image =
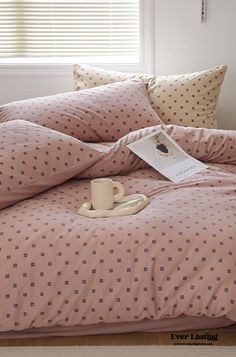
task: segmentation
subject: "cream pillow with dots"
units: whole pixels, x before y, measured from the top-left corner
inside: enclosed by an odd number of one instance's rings
[[[152,106],[164,123],[186,126],[212,128],[217,128],[216,114],[216,110],[221,87],[227,67],[226,65],[215,67],[204,71],[179,75],[158,76],[150,75],[144,75],[128,73],[124,73],[116,71],[110,71],[86,65],[80,65],[76,64],[73,69],[74,75],[74,86],[75,90],[79,90],[125,80],[136,77],[140,78],[146,83],[149,97]]]

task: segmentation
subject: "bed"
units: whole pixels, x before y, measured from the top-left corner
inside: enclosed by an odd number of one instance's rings
[[[44,99],[43,102],[53,115],[46,115],[40,104],[42,99],[25,103],[16,103],[0,108],[0,128],[1,136],[0,157],[1,161],[0,206],[0,259],[1,263],[0,282],[1,289],[0,324],[0,338],[17,338],[59,335],[64,336],[73,335],[115,333],[138,331],[166,331],[220,327],[232,325],[236,320],[235,240],[236,224],[236,131],[166,125],[154,113],[149,103],[143,104],[145,87],[142,81],[129,80],[124,82],[86,91],[87,100],[82,96],[83,109],[77,92],[59,96],[60,100]],[[128,149],[127,144],[155,131],[160,125],[187,153],[208,164],[207,169],[178,184],[171,182],[154,170]],[[143,193],[151,199],[147,207],[135,215],[94,219],[81,216],[77,212],[83,202],[90,200],[90,178],[108,176],[124,184],[126,194]],[[129,103],[120,110],[115,106],[104,99],[108,89],[110,97],[120,91]],[[95,97],[100,109],[91,107],[95,93],[102,92],[102,101]],[[136,108],[140,102],[136,97],[142,94],[141,110]],[[135,100],[135,115],[130,103]],[[123,88],[127,85],[132,88],[127,93]],[[69,111],[62,108],[70,102]],[[63,115],[55,113],[55,106]],[[43,115],[39,116],[37,111],[39,107]],[[123,118],[122,126],[119,115]]]

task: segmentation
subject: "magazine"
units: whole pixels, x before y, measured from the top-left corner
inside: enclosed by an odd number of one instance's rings
[[[170,180],[175,183],[177,183],[207,168],[207,165],[203,164],[203,163],[187,154],[161,127],[153,133],[126,146],[155,169]]]

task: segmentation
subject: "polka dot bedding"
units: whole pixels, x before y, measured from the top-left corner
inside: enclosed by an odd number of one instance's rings
[[[0,209],[11,205],[26,198],[31,197],[51,187],[64,182],[90,166],[101,157],[102,153],[90,147],[85,143],[75,139],[69,136],[47,128],[22,120],[13,121],[0,124]]]
[[[236,131],[216,131],[168,126],[166,130],[187,150],[210,162],[207,169],[178,184],[174,184],[149,167],[142,167],[142,163],[136,161],[129,171],[127,165],[123,172],[118,158],[123,155],[132,164],[133,156],[128,156],[124,143],[148,133],[146,129],[121,139],[119,143],[109,147],[100,159],[101,167],[97,166],[99,176],[103,166],[106,170],[105,156],[112,152],[114,176],[110,177],[124,183],[126,194],[145,193],[150,199],[150,204],[136,215],[95,219],[80,216],[76,213],[82,203],[90,199],[90,180],[75,178],[26,200],[17,203],[0,211],[0,259],[1,263],[0,280],[0,332],[33,328],[80,325],[79,326],[147,320],[158,320],[185,315],[198,317],[205,316],[212,318],[224,316],[236,322],[235,236],[236,226]]]
[[[158,116],[151,106],[147,93],[145,85],[140,79],[133,79],[120,83],[116,83],[79,92],[72,92],[14,102],[0,106],[0,122],[11,121],[16,119],[29,121],[58,131],[84,141],[97,142],[102,141],[116,141],[124,135],[138,129],[162,123]]]
[[[217,66],[200,72],[188,73],[177,75],[154,75],[129,73],[107,70],[83,64],[75,64],[73,69],[74,77],[74,86],[75,90],[86,89],[106,84],[123,81],[129,78],[140,78],[146,83],[148,95],[153,108],[165,124],[172,124],[184,126],[196,127],[217,128],[216,110],[221,87],[227,69],[226,65]]]
[[[103,157],[87,169],[75,176],[78,178],[92,178],[96,176],[102,176],[122,174],[142,168],[147,168],[149,165],[133,153],[127,146],[127,145],[148,135],[154,132],[160,127],[166,131],[182,148],[185,151],[190,155],[204,162],[210,163],[229,164],[236,164],[236,159],[235,150],[236,142],[235,131],[226,131],[217,129],[197,128],[189,128],[173,125],[159,125],[138,130],[124,136],[115,143],[110,143],[110,148],[100,145],[100,152],[106,153]],[[98,144],[88,144],[93,148],[99,149]]]

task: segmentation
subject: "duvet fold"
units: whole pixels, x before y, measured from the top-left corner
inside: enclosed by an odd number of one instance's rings
[[[107,146],[101,146],[100,149],[104,154],[98,161],[87,169],[76,176],[78,178],[90,178],[100,176],[114,175],[127,173],[136,170],[149,167],[149,165],[141,159],[128,148],[127,145],[148,135],[156,131],[159,127],[163,128],[170,137],[186,152],[193,157],[205,163],[220,164],[227,164],[236,165],[236,131],[230,130],[225,130],[183,127],[174,125],[159,125],[157,126],[149,127],[132,132],[126,135],[113,144],[110,143],[110,147],[108,150]],[[90,143],[90,147],[94,148],[98,145]]]
[[[176,127],[172,125],[163,127],[179,145],[191,155],[209,164],[209,168],[178,184],[173,184],[147,165],[127,148],[127,144],[155,131],[156,127],[144,129],[131,133],[112,144],[88,144],[85,149],[94,150],[100,154],[86,170],[76,172],[76,177],[32,197],[0,210],[0,260],[1,264],[0,279],[0,332],[6,331],[61,326],[90,325],[148,320],[160,320],[184,315],[200,317],[205,316],[212,318],[224,316],[236,322],[236,262],[235,249],[236,227],[236,132]],[[83,203],[90,200],[90,177],[109,176],[124,184],[126,195],[141,193],[150,196],[150,204],[137,214],[128,216],[92,219],[81,216],[76,212]]]

